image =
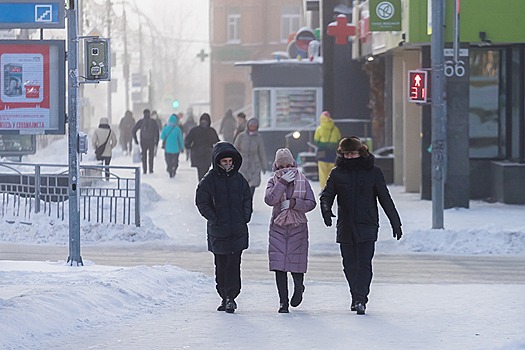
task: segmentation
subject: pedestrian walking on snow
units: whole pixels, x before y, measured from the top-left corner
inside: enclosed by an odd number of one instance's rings
[[[248,121],[246,130],[237,136],[234,144],[243,158],[243,164],[240,170],[241,174],[245,177],[249,184],[252,195],[253,197],[255,189],[261,184],[261,172],[265,174],[267,167],[266,152],[262,137],[258,131],[259,124],[257,118],[252,118]]]
[[[377,202],[379,201],[390,222],[393,232],[393,237],[399,240],[402,235],[400,218],[386,185],[383,173],[374,163],[375,157],[368,152],[367,146],[363,144],[359,138],[354,137],[344,138],[339,142],[335,166],[331,171],[326,184],[320,195],[321,211],[326,226],[331,226],[333,217],[332,208],[336,196],[338,209],[336,232],[342,258],[343,270],[349,286],[351,295],[351,310],[361,314],[365,314],[372,277],[372,261],[378,236],[379,220]]]
[[[112,155],[112,150],[117,144],[117,138],[115,133],[109,124],[109,119],[106,117],[101,117],[98,128],[95,131],[92,138],[92,145],[95,151],[99,146],[106,145],[102,153],[101,158],[97,159],[102,161],[103,165],[109,166],[111,161]],[[106,180],[109,180],[110,174],[108,168],[105,171],[105,176]]]
[[[127,110],[124,116],[121,120],[119,124],[119,138],[122,149],[124,155],[130,155],[132,151],[132,147],[133,139],[132,132],[134,125],[135,127],[136,122],[131,111]]]
[[[252,198],[247,181],[238,171],[242,163],[242,158],[240,154],[230,142],[222,141],[213,146],[212,168],[202,179],[197,186],[195,202],[200,213],[207,221],[207,236],[208,250],[214,254],[216,290],[222,300],[217,310],[229,313],[234,313],[237,306],[235,299],[241,292],[241,257],[243,250],[248,249],[248,226],[253,210]]]
[[[228,109],[225,114],[224,118],[222,119],[219,131],[220,134],[222,134],[223,140],[232,143],[234,142],[234,136],[236,129],[237,125],[231,109]]]
[[[138,121],[134,127],[132,133],[136,145],[140,144],[137,138],[137,133],[140,129],[140,142],[143,173],[146,174],[149,166],[149,173],[154,173],[154,168],[153,170],[155,148],[157,147],[159,140],[159,131],[158,126],[155,120],[151,119],[149,109],[145,109],[143,112],[143,118]]]
[[[191,150],[191,166],[197,168],[199,181],[201,180],[209,169],[212,162],[212,150],[215,143],[219,142],[219,138],[215,129],[211,127],[211,118],[209,114],[203,113],[199,120],[199,125],[190,130],[185,140],[185,148]]]
[[[276,150],[275,160],[272,167],[275,174],[268,180],[264,200],[266,204],[273,207],[269,232],[269,243],[268,254],[270,271],[274,271],[279,298],[279,313],[289,313],[289,305],[296,307],[302,302],[304,289],[304,275],[307,271],[308,249],[308,229],[306,213],[314,209],[316,205],[315,196],[307,179],[297,168],[297,164],[288,148]],[[288,292],[288,272],[291,273],[294,283],[294,290],[290,303]]]
[[[179,154],[184,152],[184,146],[182,133],[181,129],[179,125],[178,118],[174,113],[169,118],[168,122],[163,128],[160,137],[162,141],[163,147],[165,151],[165,159],[170,179],[171,178],[175,177],[179,164]]]

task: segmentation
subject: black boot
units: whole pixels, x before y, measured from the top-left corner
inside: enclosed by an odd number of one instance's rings
[[[288,303],[280,303],[280,307],[279,308],[278,313],[289,313]]]
[[[222,299],[221,304],[218,306],[217,311],[225,311],[226,301],[226,299]]]
[[[365,304],[359,301],[355,303],[355,310],[356,310],[358,315],[363,315],[365,314],[366,306]]]
[[[299,286],[295,287],[293,296],[292,296],[290,304],[292,307],[296,307],[299,306],[303,299],[303,294],[305,289],[304,285]]]
[[[228,298],[226,300],[225,308],[225,312],[228,313],[234,313],[237,306],[236,301],[235,303],[234,299]]]

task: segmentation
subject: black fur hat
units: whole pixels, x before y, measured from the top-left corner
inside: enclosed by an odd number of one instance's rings
[[[339,143],[338,150],[337,148],[337,153],[342,155],[343,154],[358,151],[360,155],[364,157],[368,156],[368,147],[364,144],[363,144],[359,138],[355,136],[347,137],[342,139]]]

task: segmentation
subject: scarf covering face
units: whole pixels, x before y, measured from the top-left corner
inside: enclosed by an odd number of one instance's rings
[[[286,168],[284,169],[276,170],[273,176],[274,183],[277,183],[282,176],[289,171],[295,172],[296,176],[293,182],[288,184],[293,186],[293,192],[291,198],[305,199],[306,193],[306,177],[296,168]],[[274,218],[274,223],[282,227],[288,226],[290,225],[295,227],[307,222],[306,213],[295,210],[292,207],[279,212],[279,214]],[[287,199],[285,190],[278,205],[283,201]]]

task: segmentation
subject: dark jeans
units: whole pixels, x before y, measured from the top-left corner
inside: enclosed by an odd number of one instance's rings
[[[240,294],[241,286],[241,275],[240,268],[242,251],[229,254],[214,254],[215,272],[216,290],[222,299],[231,298],[235,298]]]
[[[206,165],[208,166],[197,166],[198,176],[198,180],[200,181],[205,175],[208,171],[210,167],[210,165]]]
[[[133,142],[133,139],[131,138],[128,140],[122,141],[121,145],[124,153],[129,152],[129,154],[131,154]]]
[[[103,165],[108,166],[110,165],[111,159],[113,157],[102,157],[102,161]],[[109,180],[110,175],[109,170],[106,170],[104,171],[106,180]]]
[[[289,301],[288,296],[288,280],[286,271],[275,271],[276,284],[277,286],[280,303],[288,304]],[[294,283],[294,289],[302,288],[304,280],[304,273],[291,273]]]
[[[170,177],[174,177],[178,168],[179,164],[179,153],[169,153],[165,152],[165,159],[167,166],[167,170],[169,174]]]
[[[141,152],[142,160],[143,172],[147,174],[148,166],[149,164],[149,172],[153,174],[153,167],[155,147],[155,144],[152,140],[151,142],[147,141],[141,141],[141,148],[142,154]]]
[[[367,241],[354,244],[355,245],[345,244],[340,244],[340,249],[343,262],[343,270],[349,285],[352,298],[352,303],[360,301],[359,302],[367,303],[373,274],[372,271],[372,261],[375,250],[375,241]]]

